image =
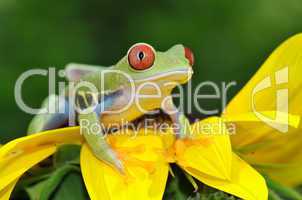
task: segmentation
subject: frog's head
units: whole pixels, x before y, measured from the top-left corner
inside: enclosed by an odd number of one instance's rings
[[[143,43],[137,43],[131,47],[128,51],[126,56],[121,59],[115,66],[114,68],[123,72],[129,75],[136,82],[142,82],[149,81],[157,83],[165,82],[169,81],[174,82],[181,84],[186,83],[191,77],[193,73],[192,66],[194,62],[194,58],[193,54],[190,49],[179,44],[172,47],[165,52],[157,51],[151,46],[147,44]]]

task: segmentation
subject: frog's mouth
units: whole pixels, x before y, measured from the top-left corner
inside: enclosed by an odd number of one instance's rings
[[[146,78],[141,79],[137,79],[134,81],[138,83],[147,82],[176,82],[182,84],[183,84],[189,81],[191,78],[193,74],[193,72],[192,68],[186,68],[184,69],[172,70],[167,72],[155,74],[154,76]]]

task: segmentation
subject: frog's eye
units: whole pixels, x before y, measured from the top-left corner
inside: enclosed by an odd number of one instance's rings
[[[131,47],[128,52],[128,62],[131,67],[136,70],[145,70],[151,67],[152,67],[153,64],[155,59],[155,52],[153,48],[150,45],[142,43],[140,43]]]
[[[190,65],[193,66],[194,64],[194,55],[190,48],[186,47],[184,47],[185,51],[185,56],[188,60]]]

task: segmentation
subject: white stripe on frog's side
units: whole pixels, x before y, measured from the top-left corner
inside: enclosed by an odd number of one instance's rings
[[[187,74],[188,76],[187,75],[187,80],[189,80],[193,74],[193,70],[189,68],[189,69],[173,71],[162,73],[159,74],[151,77],[141,79],[137,79],[134,81],[139,83],[143,82],[152,81],[167,77],[172,76],[183,75]]]

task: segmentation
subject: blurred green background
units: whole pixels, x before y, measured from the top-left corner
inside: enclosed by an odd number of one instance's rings
[[[125,54],[129,46],[137,42],[143,41],[151,44],[157,49],[164,50],[177,43],[182,43],[192,48],[196,56],[195,72],[193,82],[194,86],[201,81],[210,80],[218,82],[225,81],[237,81],[237,86],[231,89],[229,98],[235,94],[253,74],[273,49],[281,42],[290,36],[302,31],[302,4],[300,0],[256,0],[252,1],[232,0],[227,1],[211,0],[199,0],[185,1],[167,0],[139,1],[79,0],[51,1],[25,0],[0,0],[0,73],[1,77],[0,90],[1,129],[0,136],[1,143],[25,134],[26,128],[32,116],[21,111],[17,106],[14,99],[14,88],[15,82],[22,72],[32,68],[46,68],[52,66],[59,68],[70,62],[109,65],[113,64]],[[26,103],[38,108],[43,98],[47,96],[48,83],[46,78],[35,77],[26,81],[23,88],[23,97]],[[221,107],[220,102],[211,101],[203,102],[209,108]],[[199,116],[195,111],[194,116]]]

